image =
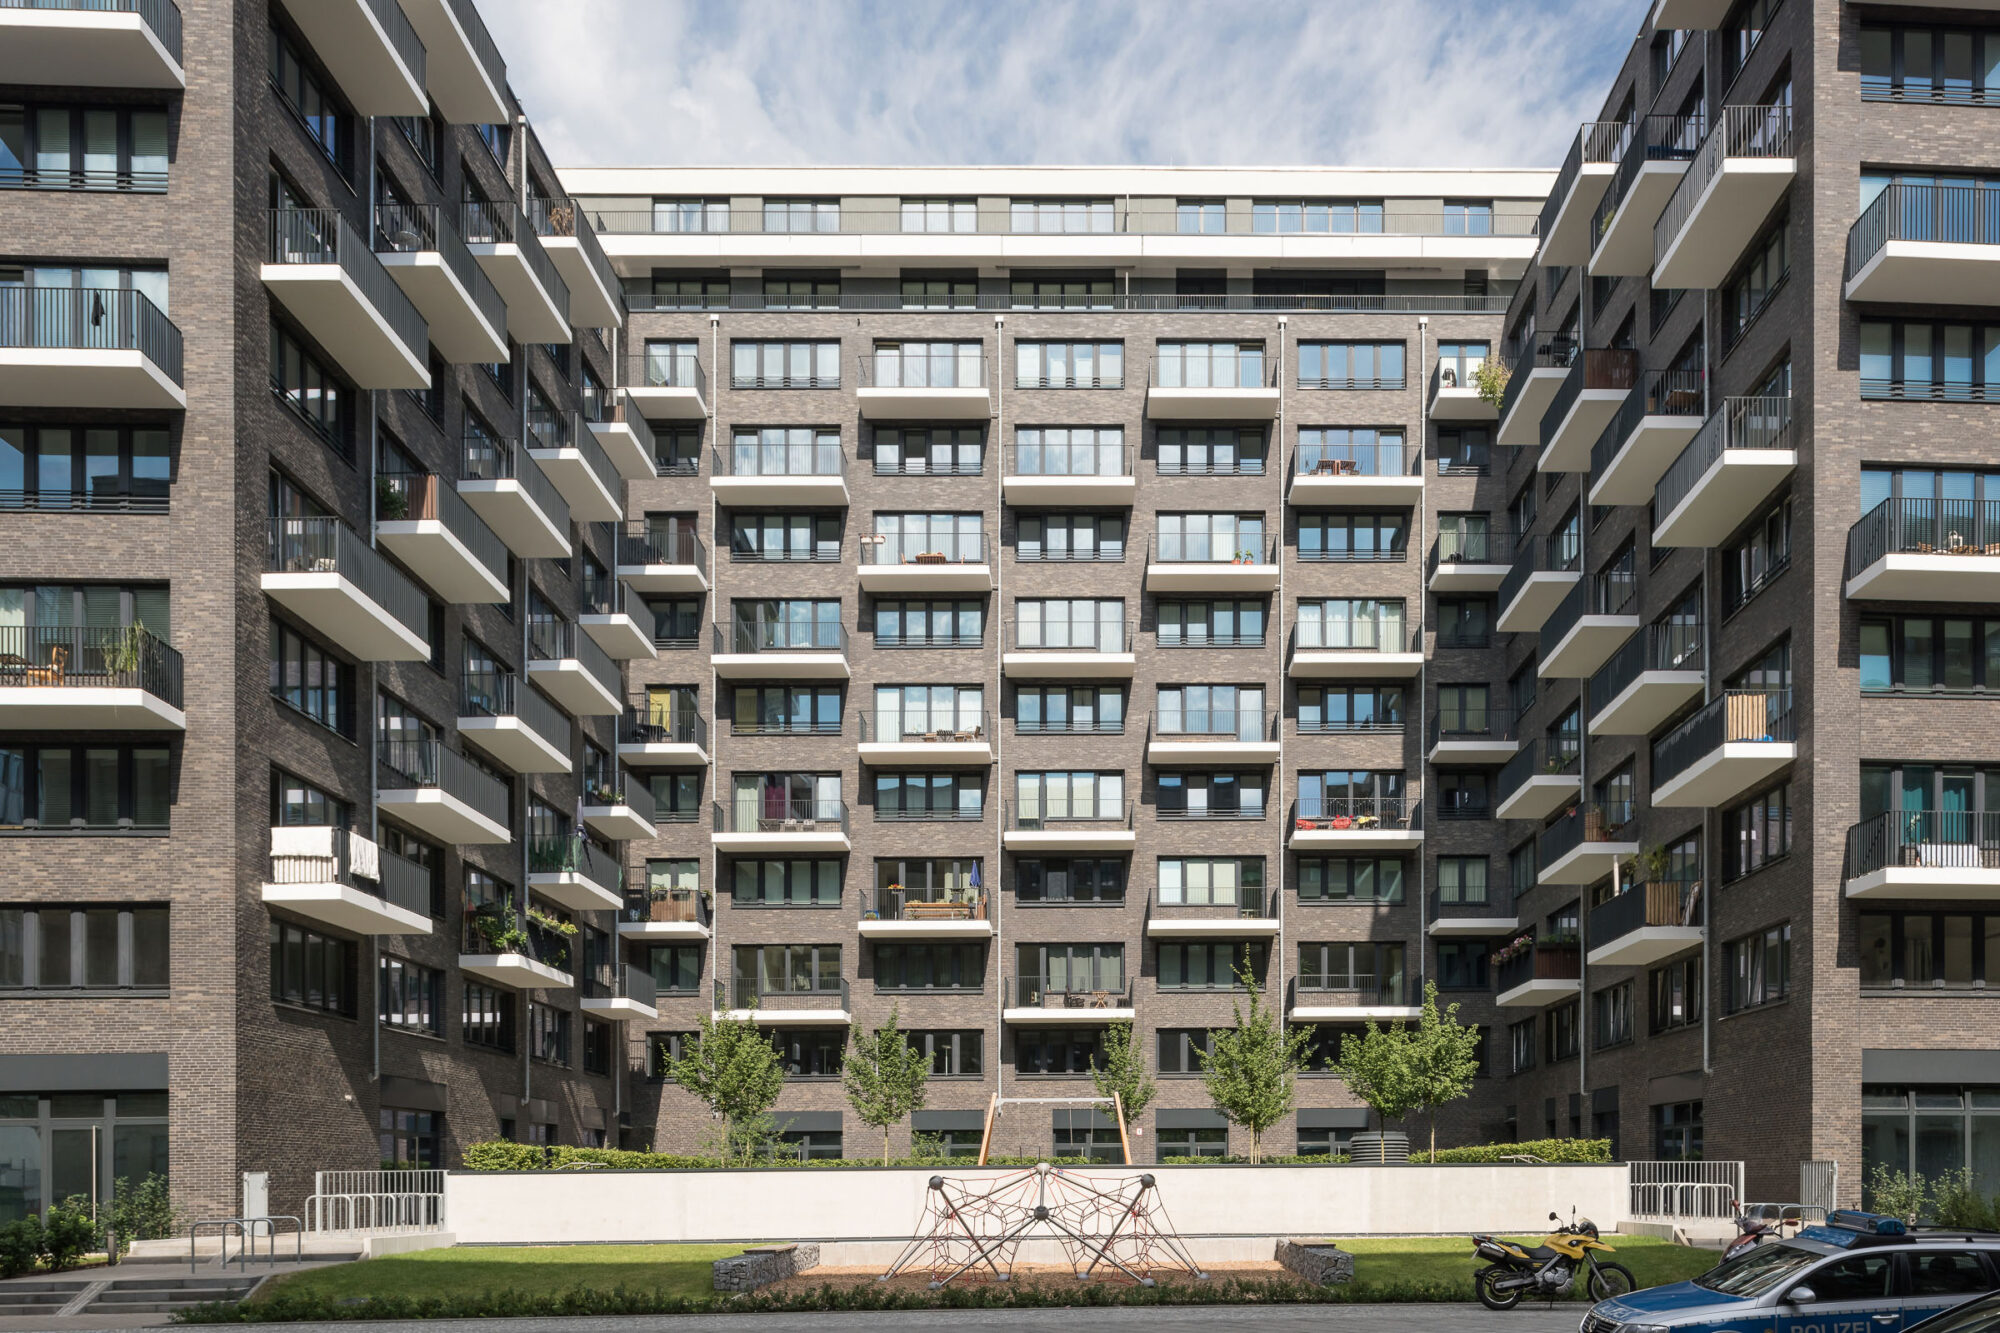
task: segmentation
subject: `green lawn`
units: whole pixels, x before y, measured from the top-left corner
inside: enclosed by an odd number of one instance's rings
[[[1466,1298],[1471,1299],[1471,1276],[1476,1266],[1469,1238],[1335,1239],[1336,1244],[1356,1255],[1356,1298],[1366,1302],[1369,1287],[1391,1284],[1430,1283],[1464,1283]],[[1642,1288],[1688,1279],[1713,1267],[1720,1257],[1715,1251],[1678,1246],[1651,1238],[1610,1236],[1605,1239],[1617,1252],[1604,1258],[1629,1268]],[[1530,1246],[1541,1243],[1542,1236],[1510,1237]]]
[[[322,1298],[336,1302],[383,1296],[453,1298],[510,1290],[534,1296],[559,1294],[580,1286],[606,1291],[622,1286],[634,1292],[658,1292],[670,1297],[698,1298],[712,1296],[711,1267],[714,1260],[740,1253],[744,1247],[724,1245],[576,1245],[527,1247],[474,1247],[427,1250],[331,1266],[281,1278],[259,1292],[259,1300],[280,1296]]]

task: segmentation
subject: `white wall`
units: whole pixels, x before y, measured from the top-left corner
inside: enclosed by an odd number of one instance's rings
[[[446,1179],[446,1224],[461,1244],[513,1243],[883,1241],[908,1239],[919,1224],[930,1170],[825,1168],[792,1170],[694,1171],[451,1172]],[[1090,1168],[1076,1174],[1100,1178],[1152,1172],[1167,1216],[1182,1236],[1215,1238],[1541,1232],[1551,1210],[1568,1219],[1572,1206],[1608,1231],[1627,1216],[1627,1168],[1616,1164],[1580,1166],[1457,1165]],[[954,1176],[1005,1175],[1006,1171],[967,1169]]]

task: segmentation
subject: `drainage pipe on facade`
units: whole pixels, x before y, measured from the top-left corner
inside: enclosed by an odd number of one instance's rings
[[[996,821],[994,870],[986,889],[986,913],[992,924],[994,942],[990,964],[1001,975],[1000,985],[996,987],[996,1043],[990,1060],[996,1076],[996,1096],[1005,1096],[1005,1019],[1007,966],[1005,923],[1001,917],[999,878],[1004,861],[1005,803],[1012,790],[1006,787],[1005,730],[1000,723],[1003,710],[1005,636],[1008,631],[1005,615],[1004,575],[1005,561],[1000,557],[1005,512],[1004,479],[1007,469],[1004,438],[1004,384],[1005,314],[994,315],[994,353],[991,376],[995,406],[992,431],[985,447],[985,455],[994,455],[995,525],[992,548],[985,553],[994,577],[994,593],[989,605],[1001,612],[996,640],[993,708],[984,710],[991,723],[995,760],[987,803],[992,804],[994,786],[1000,788],[1002,806]]]
[[[368,402],[367,461],[367,493],[370,512],[369,535],[371,547],[376,542],[379,520],[379,417],[378,390],[369,389],[367,393]],[[381,1077],[381,1007],[379,1000],[371,1008],[371,1082],[379,1085]],[[376,780],[378,728],[369,725],[366,757],[368,765],[365,781],[372,787]],[[371,171],[367,175],[368,234],[372,235],[377,205],[378,174]],[[381,936],[370,935],[371,978],[379,992],[381,959]],[[371,839],[380,840],[379,815],[375,801],[371,798],[369,833]],[[372,117],[367,120],[369,161],[375,161],[376,120]],[[374,670],[379,688],[380,665],[376,663]]]
[[[1284,724],[1284,704],[1288,679],[1286,627],[1286,561],[1282,551],[1287,512],[1286,493],[1289,477],[1283,470],[1287,421],[1286,366],[1290,363],[1287,348],[1288,316],[1281,313],[1277,319],[1276,377],[1279,395],[1272,433],[1266,447],[1266,468],[1275,474],[1278,494],[1272,512],[1278,516],[1276,553],[1279,581],[1276,597],[1276,646],[1278,654],[1276,722],[1279,746],[1275,791],[1265,794],[1267,811],[1276,797],[1282,810],[1282,794],[1289,789]],[[1277,957],[1267,960],[1267,967],[1276,969],[1275,985],[1279,1005],[1284,1005],[1288,941],[1285,893],[1289,883],[1286,849],[1287,830],[1281,814],[1277,822],[1276,875],[1277,930],[1273,951]]]
[[[1426,462],[1429,429],[1427,364],[1428,354],[1428,316],[1420,315],[1417,321],[1418,342],[1417,377],[1419,426],[1418,439],[1421,499],[1416,507],[1417,551],[1426,552],[1429,468]],[[1428,804],[1431,770],[1424,752],[1428,734],[1429,654],[1424,654],[1419,667],[1417,701],[1418,720],[1417,739],[1423,803]],[[1419,915],[1417,984],[1420,992],[1427,975],[1427,858],[1420,853],[1417,859],[1417,895]],[[1419,585],[1417,590],[1419,646],[1428,630],[1423,619],[1429,605],[1421,558],[1417,563]]]
[[[709,953],[711,998],[716,984],[723,982],[722,957],[719,869],[720,859],[712,840],[704,855],[711,893]],[[719,432],[719,397],[725,383],[720,360],[720,314],[710,312],[712,378],[708,408],[709,439],[713,458],[720,460],[732,456],[723,452]],[[711,539],[707,546],[710,614],[712,630],[724,628],[725,600],[720,596],[719,575],[720,506],[710,485],[710,521]],[[723,732],[719,693],[719,677],[711,658],[709,705],[714,722],[710,736],[707,790],[712,800],[730,799],[733,812],[733,795],[720,791],[720,743]],[[717,463],[711,463],[712,477]],[[696,468],[700,466],[697,448]]]

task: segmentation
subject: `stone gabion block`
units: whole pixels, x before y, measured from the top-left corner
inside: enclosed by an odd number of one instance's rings
[[[1328,1242],[1281,1240],[1276,1243],[1275,1259],[1283,1266],[1309,1283],[1324,1286],[1337,1286],[1351,1281],[1354,1273],[1354,1256]]]
[[[739,1255],[716,1260],[712,1266],[712,1283],[717,1293],[748,1292],[818,1266],[820,1251],[818,1244],[790,1244],[752,1248]]]

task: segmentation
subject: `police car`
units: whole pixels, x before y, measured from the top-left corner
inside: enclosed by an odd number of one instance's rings
[[[1580,1333],[1897,1333],[2000,1287],[2000,1233],[1909,1231],[1897,1218],[1852,1211],[1835,1211],[1824,1225],[1806,1226],[1794,1239],[1753,1249],[1690,1281],[1642,1290],[1595,1304],[1582,1320]]]

